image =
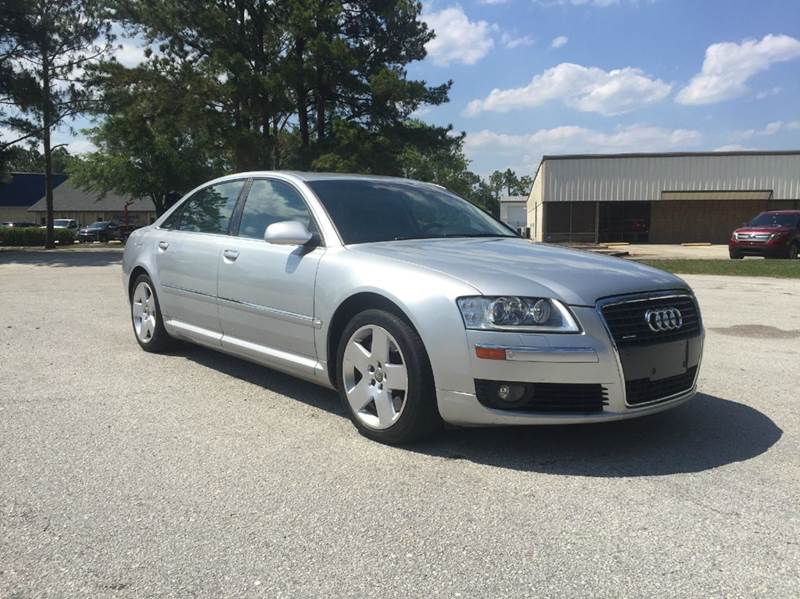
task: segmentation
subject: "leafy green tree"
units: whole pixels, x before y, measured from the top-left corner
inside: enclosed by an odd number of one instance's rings
[[[358,139],[379,150],[378,155],[389,159],[384,165],[372,160],[365,168],[386,173],[397,167],[386,149],[388,137],[403,137],[397,144],[391,138],[388,145],[395,147],[420,134],[416,125],[410,130],[406,122],[410,114],[422,105],[446,102],[450,83],[430,88],[425,82],[407,79],[406,64],[425,57],[425,45],[433,35],[419,18],[420,5],[413,0],[279,0],[270,3],[247,0],[219,0],[210,4],[186,0],[152,0],[136,3],[118,1],[116,14],[130,29],[143,34],[150,42],[159,45],[159,61],[191,66],[198,86],[210,90],[205,121],[211,136],[223,141],[234,170],[289,167],[308,169],[355,163],[347,151]]]
[[[34,145],[29,145],[18,143],[6,149],[5,156],[5,162],[4,167],[7,174],[13,171],[20,172],[27,172],[40,173],[45,171],[45,159],[43,153]],[[71,158],[69,153],[64,146],[54,147],[52,154],[52,167],[53,173],[62,174],[66,172],[67,164]]]
[[[12,85],[5,90],[7,102],[13,105],[13,111],[3,117],[4,125],[17,133],[19,139],[34,139],[42,144],[45,166],[47,221],[46,248],[55,247],[53,225],[53,173],[51,136],[53,129],[86,109],[91,96],[90,89],[82,85],[81,74],[84,67],[104,54],[110,47],[110,21],[103,18],[100,5],[92,0],[28,0],[22,3],[15,0],[0,0],[0,14],[12,21],[2,40],[3,48],[0,55],[12,55],[5,77],[12,79]]]
[[[112,191],[136,198],[150,198],[159,216],[181,195],[197,185],[222,173],[226,166],[221,144],[209,137],[207,128],[195,125],[203,113],[202,102],[197,103],[197,94],[188,94],[195,76],[185,68],[170,70],[170,66],[156,62],[133,71],[114,64],[104,66],[96,72],[92,82],[100,88],[103,108],[108,114],[101,124],[87,132],[98,150],[73,159],[67,170],[77,185],[101,193]]]

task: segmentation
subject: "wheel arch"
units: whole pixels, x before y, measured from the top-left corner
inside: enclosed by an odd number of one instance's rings
[[[141,265],[138,265],[132,269],[128,279],[128,298],[130,302],[134,291],[134,285],[136,280],[139,276],[143,274],[148,276],[152,281],[152,277],[148,271]]]
[[[342,334],[346,326],[355,315],[369,309],[380,309],[394,314],[405,321],[418,334],[420,333],[406,312],[394,301],[381,294],[369,291],[363,291],[351,295],[341,302],[332,315],[328,328],[326,342],[327,373],[330,381],[334,388],[338,387],[337,382],[337,353]]]

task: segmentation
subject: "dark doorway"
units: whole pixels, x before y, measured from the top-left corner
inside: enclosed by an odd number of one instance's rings
[[[640,243],[649,242],[649,237],[651,218],[651,207],[650,202],[602,202],[599,208],[599,229],[598,234],[600,242],[616,242],[620,241]]]

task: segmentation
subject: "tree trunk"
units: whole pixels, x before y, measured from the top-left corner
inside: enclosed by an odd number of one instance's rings
[[[53,223],[54,212],[53,199],[51,132],[51,115],[50,74],[49,52],[46,38],[40,46],[42,65],[42,139],[45,162],[45,186],[46,208],[46,230],[45,249],[55,249],[55,239]]]
[[[299,132],[300,130],[301,146],[300,155],[301,165],[304,170],[308,169],[309,165],[309,148],[310,142],[308,112],[308,96],[306,90],[305,81],[302,73],[304,62],[305,41],[301,38],[296,41],[294,50],[297,63],[297,67],[300,72],[297,76],[297,82],[295,87]]]
[[[318,141],[323,141],[325,138],[325,98],[321,88],[318,88],[316,96],[316,133]]]
[[[274,142],[273,149],[273,169],[277,170],[281,168],[281,160],[280,137],[279,123],[280,117],[276,115],[274,116],[272,125],[273,129],[273,138]]]
[[[45,184],[46,206],[46,235],[45,248],[50,249],[55,248],[55,241],[53,221],[54,219],[53,190],[52,173],[52,158],[49,123],[45,122],[43,133],[43,148],[45,160]]]

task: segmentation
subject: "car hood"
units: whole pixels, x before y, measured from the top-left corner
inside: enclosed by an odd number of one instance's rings
[[[426,239],[360,244],[349,249],[437,271],[470,284],[485,295],[519,295],[552,297],[573,305],[593,305],[599,298],[643,291],[689,288],[680,278],[660,270],[629,261],[588,252],[514,238],[492,238],[488,239]]]

